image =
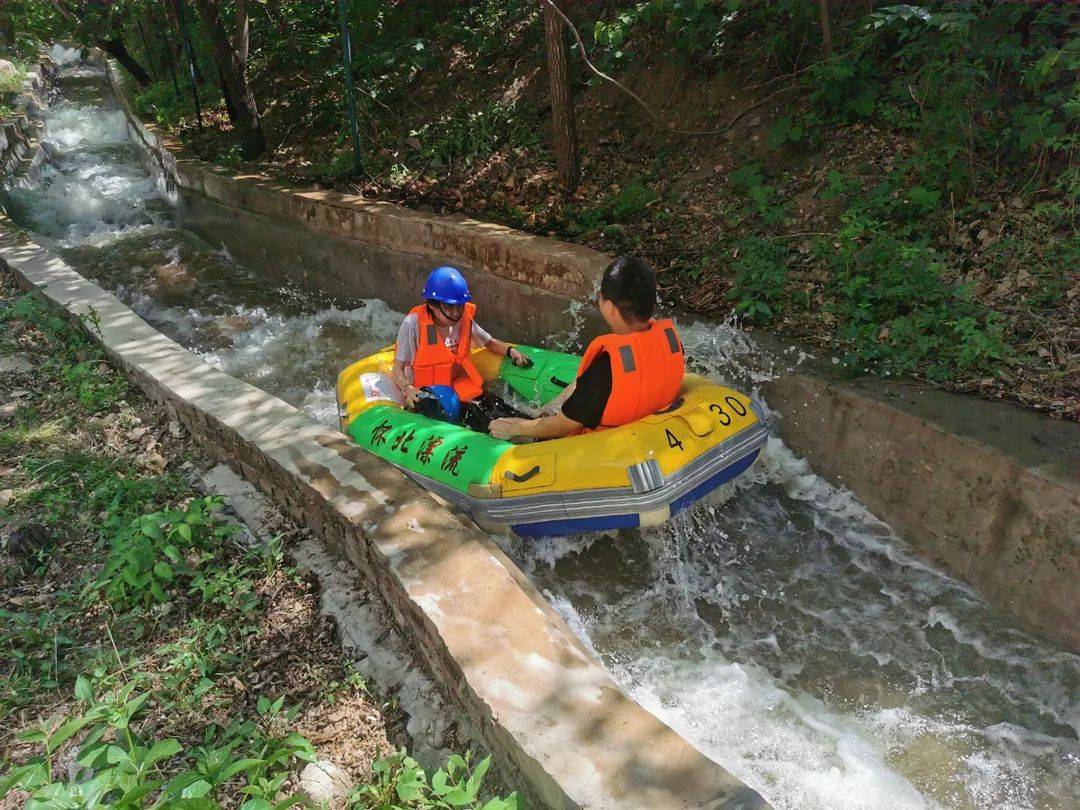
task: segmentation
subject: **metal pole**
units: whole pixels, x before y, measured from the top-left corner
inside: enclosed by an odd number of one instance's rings
[[[203,131],[203,124],[196,80],[196,73],[193,50],[191,45],[185,10],[185,0],[177,0],[178,20],[181,31],[185,54],[188,62],[193,98],[194,107],[199,131]]]
[[[351,42],[347,17],[348,0],[338,0],[340,16],[343,56],[343,63],[345,75],[347,97],[354,153],[354,170],[358,175],[362,170],[356,106],[355,91],[353,80],[351,62]]]

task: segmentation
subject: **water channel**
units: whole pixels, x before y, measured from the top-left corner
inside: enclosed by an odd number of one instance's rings
[[[748,477],[664,527],[639,533],[525,542],[512,537],[497,538],[629,694],[781,808],[1077,807],[1080,794],[1080,658],[1020,632],[972,590],[922,561],[848,493],[830,485],[774,438]],[[328,425],[337,425],[333,381],[346,363],[392,341],[401,316],[378,300],[331,300],[317,290],[268,283],[259,266],[241,266],[224,249],[177,225],[172,201],[139,165],[123,115],[102,82],[68,85],[47,113],[43,138],[51,157],[34,186],[10,191],[5,206],[16,221],[84,274],[111,290],[146,320],[220,369],[273,393]],[[732,325],[685,325],[684,339],[700,370],[744,389],[781,368]]]

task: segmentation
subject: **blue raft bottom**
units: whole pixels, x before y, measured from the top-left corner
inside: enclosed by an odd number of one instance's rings
[[[517,524],[510,526],[517,535],[528,537],[559,536],[612,529],[624,529],[639,527],[639,514],[629,514],[584,518],[555,520],[524,524]],[[720,486],[732,480],[749,468],[761,452],[759,448],[721,470],[672,502],[670,509],[672,516],[695,502]]]

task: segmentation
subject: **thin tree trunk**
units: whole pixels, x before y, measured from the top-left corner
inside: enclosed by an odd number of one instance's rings
[[[108,39],[98,38],[95,44],[111,55],[136,79],[141,86],[145,87],[150,84],[150,79],[146,71],[130,53],[120,36],[114,36]]]
[[[141,19],[136,18],[136,23],[140,36],[147,62],[147,68],[154,81],[157,81],[156,71],[154,67],[152,55],[149,43],[146,34],[145,28]]]
[[[556,4],[565,14],[565,0],[544,0],[544,19],[550,99],[552,109],[557,175],[560,186],[565,194],[572,194],[579,184],[579,158],[574,105],[570,82],[567,53],[567,44],[563,21],[551,4]]]
[[[235,29],[234,44],[240,61],[246,70],[249,52],[249,20],[246,0],[236,0],[235,19]]]
[[[823,53],[824,58],[830,58],[832,55],[832,50],[831,29],[829,15],[829,0],[818,0]]]
[[[164,59],[171,77],[176,96],[180,97],[180,90],[173,51],[172,39],[167,33],[170,29],[168,18],[166,16],[163,21],[164,23],[159,30],[159,36],[164,54]]]
[[[224,76],[219,67],[218,74],[223,99],[229,119],[235,122],[237,115],[236,109],[233,103],[231,94]]]
[[[194,0],[205,25],[215,62],[231,97],[235,112],[233,123],[239,135],[242,154],[246,158],[253,158],[266,150],[265,136],[262,130],[256,102],[246,79],[245,68],[236,51],[231,44],[220,19],[218,0]]]

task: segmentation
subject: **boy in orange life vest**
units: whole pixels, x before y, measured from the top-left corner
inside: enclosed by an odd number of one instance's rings
[[[612,333],[597,338],[589,346],[578,369],[577,380],[548,408],[554,413],[535,419],[499,418],[489,424],[490,435],[497,438],[523,437],[548,439],[627,424],[669,406],[678,396],[685,370],[684,356],[681,341],[671,320],[652,320],[657,294],[656,278],[652,268],[641,258],[621,255],[605,270],[600,287],[599,308]]]
[[[422,388],[429,386],[451,386],[462,403],[462,423],[474,430],[484,431],[492,417],[518,413],[496,397],[482,391],[483,380],[470,358],[471,348],[477,344],[500,356],[508,356],[515,365],[528,365],[530,361],[520,351],[494,338],[476,323],[474,317],[476,308],[464,278],[456,268],[445,266],[434,269],[429,275],[423,290],[425,303],[413,308],[405,318],[399,330],[394,363],[391,376],[402,391],[410,408],[415,406]]]

